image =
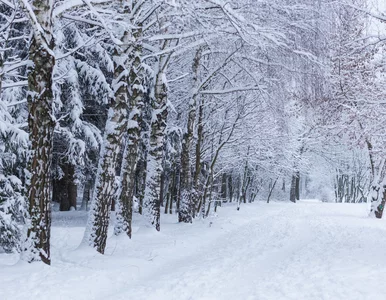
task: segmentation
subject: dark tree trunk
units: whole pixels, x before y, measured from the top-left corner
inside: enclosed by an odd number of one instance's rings
[[[139,214],[143,214],[144,203],[144,199],[146,182],[147,172],[146,173],[147,163],[147,157],[146,146],[143,141],[142,143],[141,141],[141,146],[140,148],[141,150],[136,170],[136,196],[138,200],[138,206],[139,204],[138,210]]]
[[[170,185],[168,188],[168,191],[166,195],[166,201],[164,207],[164,214],[168,214],[168,212],[169,204],[171,199],[170,190]]]
[[[278,178],[276,178],[270,189],[269,194],[267,199],[267,203],[269,203],[270,199],[271,196],[277,182]]]
[[[74,175],[75,173],[75,167],[71,164],[65,163],[59,165],[63,173],[63,178],[56,180],[54,180],[53,184],[53,188],[52,199],[55,201],[60,203],[60,211],[69,211],[71,207],[77,208],[77,187],[74,181],[75,181]]]
[[[221,187],[221,197],[222,201],[227,201],[227,174],[225,173],[224,172],[222,176]]]
[[[50,252],[51,210],[51,172],[53,141],[53,135],[55,124],[53,117],[53,102],[52,81],[53,69],[55,64],[55,60],[53,52],[53,39],[51,35],[52,27],[52,21],[51,16],[52,8],[49,1],[33,0],[32,5],[36,19],[30,18],[33,23],[34,35],[30,48],[30,58],[34,65],[33,71],[28,74],[28,84],[29,92],[27,97],[29,114],[28,119],[30,146],[30,160],[28,166],[28,170],[30,174],[30,181],[28,187],[28,192],[30,223],[27,234],[28,242],[26,252],[26,258],[29,262],[40,260],[47,264],[51,263]],[[37,27],[44,29],[44,38],[40,32]]]
[[[383,186],[382,198],[381,202],[377,207],[374,213],[376,217],[377,218],[381,219],[382,218],[385,205],[386,201],[386,186]]]
[[[228,178],[228,182],[229,198],[229,202],[232,202],[233,198],[233,184],[232,177],[231,174]]]
[[[296,175],[294,175],[296,174],[292,175],[290,191],[290,201],[295,203],[296,201]]]
[[[160,206],[163,207],[164,205],[164,201],[165,195],[164,197],[165,183],[165,173],[164,168],[161,174],[160,191]]]
[[[296,172],[295,179],[296,177],[295,182],[295,194],[296,200],[300,200],[300,176],[299,172]]]
[[[91,179],[91,176],[87,176],[89,177],[86,177],[86,181],[84,187],[83,193],[82,200],[81,210],[87,210],[87,208],[91,199],[91,192],[93,185],[93,183]]]
[[[248,147],[247,154],[247,159],[245,163],[242,184],[240,195],[240,202],[246,203],[247,202],[246,198],[248,181],[249,180],[248,173],[248,159],[250,148],[251,147]]]

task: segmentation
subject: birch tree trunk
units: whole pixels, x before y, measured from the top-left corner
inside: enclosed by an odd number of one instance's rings
[[[185,132],[183,136],[181,158],[181,196],[179,209],[178,214],[178,221],[186,223],[192,223],[193,213],[194,208],[192,204],[192,187],[191,164],[190,154],[191,148],[191,143],[193,138],[194,128],[195,119],[196,119],[197,94],[192,96],[189,104],[189,108],[186,132]],[[198,70],[200,62],[201,56],[201,47],[196,53],[195,59],[194,59],[192,71],[193,71],[193,83],[196,88],[198,81]]]
[[[147,171],[147,164],[148,148],[147,141],[144,140],[143,134],[139,143],[139,150],[137,162],[136,173],[136,187],[135,189],[138,202],[138,211],[140,215],[144,214],[144,201],[146,185]],[[140,123],[144,123],[142,120]],[[143,128],[141,125],[141,131]],[[142,117],[143,119],[143,114]]]
[[[52,1],[35,0],[30,7],[28,3],[21,3],[26,11],[26,15],[30,18],[34,34],[30,48],[30,59],[35,64],[28,76],[28,88],[29,90],[27,98],[29,114],[28,119],[30,146],[30,158],[28,166],[28,170],[30,174],[30,180],[28,186],[29,209],[30,221],[27,233],[27,241],[23,258],[30,262],[35,261],[42,261],[47,264],[51,263],[50,251],[51,209],[50,197],[51,195],[51,171],[53,140],[53,133],[55,125],[53,117],[53,103],[52,80],[53,70],[55,63],[55,59],[53,51],[54,41],[52,35],[52,13],[53,5]]]
[[[199,107],[198,113],[197,136],[197,140],[195,148],[195,168],[193,182],[192,195],[192,204],[194,208],[193,211],[193,219],[195,216],[196,212],[199,213],[200,209],[201,208],[196,206],[198,205],[200,201],[200,196],[198,192],[199,188],[199,179],[201,171],[201,144],[202,144],[204,128],[203,121],[204,100],[202,99],[200,104]]]
[[[4,54],[0,53],[0,99],[1,101],[2,91],[2,84],[3,76],[4,62],[3,55]]]
[[[142,49],[142,45],[138,42],[136,42],[132,48],[129,59],[132,61],[129,76],[130,87],[129,88],[129,116],[127,132],[127,142],[123,158],[123,162],[121,172],[121,188],[118,200],[119,202],[118,221],[115,230],[115,234],[118,235],[123,232],[124,232],[131,238],[132,207],[135,187],[135,176],[138,157],[140,134],[139,119],[143,105],[144,87],[143,68],[141,59]],[[136,40],[141,36],[141,30],[136,30],[133,35]]]
[[[160,197],[161,181],[162,165],[164,142],[164,137],[168,112],[167,107],[167,88],[165,70],[167,62],[167,57],[161,56],[158,62],[158,68],[155,79],[154,88],[154,96],[152,100],[152,108],[153,112],[150,131],[150,137],[148,158],[147,165],[147,174],[145,192],[145,197],[144,201],[150,223],[154,226],[157,231],[160,231]]]
[[[371,204],[370,216],[378,218],[382,218],[385,205],[386,201],[386,182],[385,176],[386,160],[384,159],[379,160],[377,164],[373,161],[373,156],[371,155],[372,175],[372,183],[370,192],[368,196]]]
[[[84,241],[94,248],[103,255],[105,249],[110,216],[111,205],[116,193],[116,189],[115,180],[122,140],[127,129],[127,108],[129,91],[127,86],[128,78],[126,69],[127,61],[122,59],[124,54],[121,47],[116,47],[114,54],[114,75],[113,86],[115,94],[115,98],[109,109],[104,136],[104,140],[100,156],[98,167],[95,190],[93,195],[87,227],[85,234]],[[128,37],[126,32],[123,42],[127,42]]]

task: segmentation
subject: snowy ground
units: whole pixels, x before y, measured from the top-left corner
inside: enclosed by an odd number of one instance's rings
[[[296,204],[286,203],[254,204],[242,206],[240,211],[236,211],[234,206],[221,209],[218,217],[196,222],[192,225],[175,223],[175,216],[163,216],[162,233],[157,233],[145,226],[136,226],[132,240],[112,237],[108,240],[108,248],[104,257],[87,248],[77,248],[83,236],[86,214],[82,212],[55,213],[52,236],[52,267],[37,263],[29,264],[17,262],[17,256],[0,254],[0,300],[52,299],[103,300],[109,299],[162,300],[230,299],[235,300],[294,299],[386,299],[384,288],[386,273],[386,221],[367,218],[365,205],[332,204],[313,202],[300,202]]]

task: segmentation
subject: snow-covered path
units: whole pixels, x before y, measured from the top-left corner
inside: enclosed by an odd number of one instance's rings
[[[157,234],[142,225],[138,228],[133,240],[110,238],[106,256],[97,255],[88,249],[74,249],[81,238],[81,227],[63,227],[63,223],[57,222],[53,232],[54,238],[53,267],[21,264],[14,266],[5,266],[1,263],[9,263],[13,258],[0,255],[0,295],[0,299],[39,299],[104,299],[183,300],[212,299],[386,299],[382,286],[386,277],[386,222],[367,218],[365,205],[346,205],[300,202],[295,205],[288,203],[254,204],[245,206],[237,213],[233,207],[222,208],[219,217],[203,222],[199,221],[192,225],[176,224],[173,218],[164,217],[163,232]],[[21,284],[33,291],[23,292],[20,288]]]

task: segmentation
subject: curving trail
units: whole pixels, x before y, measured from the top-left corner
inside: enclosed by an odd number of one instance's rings
[[[216,239],[205,249],[201,249],[183,261],[171,262],[160,272],[153,274],[139,284],[135,284],[126,290],[112,294],[114,299],[126,299],[130,296],[134,299],[173,299],[177,300],[200,299],[325,299],[386,299],[386,295],[379,286],[383,284],[386,273],[386,225],[383,221],[367,219],[363,205],[360,210],[350,205],[338,205],[318,203],[300,203],[296,205],[280,205],[264,214],[260,214],[256,207],[255,215],[249,214],[250,220],[245,224]]]

